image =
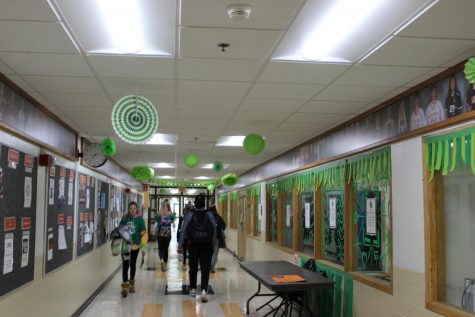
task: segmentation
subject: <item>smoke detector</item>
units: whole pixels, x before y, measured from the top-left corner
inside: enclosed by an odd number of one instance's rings
[[[230,20],[233,21],[241,21],[249,18],[249,17],[251,13],[252,9],[249,5],[241,4],[233,4],[235,5],[231,5],[226,8],[226,11]]]

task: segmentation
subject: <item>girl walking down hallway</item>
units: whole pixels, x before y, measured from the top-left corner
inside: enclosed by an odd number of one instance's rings
[[[155,220],[155,230],[157,238],[161,270],[163,272],[167,271],[168,255],[168,251],[171,239],[171,228],[175,218],[174,214],[171,211],[170,205],[168,199],[165,199],[162,204],[162,206],[156,219]]]

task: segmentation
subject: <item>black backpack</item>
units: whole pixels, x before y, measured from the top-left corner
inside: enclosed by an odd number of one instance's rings
[[[214,227],[215,225],[211,222],[210,218],[205,210],[195,210],[189,225],[188,233],[188,237],[191,243],[201,244],[204,243],[212,243],[213,233]]]

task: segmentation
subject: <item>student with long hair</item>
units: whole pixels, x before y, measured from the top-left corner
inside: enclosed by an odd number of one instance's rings
[[[457,87],[457,85],[455,75],[451,75],[449,79],[449,87],[446,98],[445,103],[445,109],[447,117],[448,118],[461,114],[463,110],[462,101],[461,95]]]
[[[161,271],[164,272],[167,270],[168,256],[168,251],[171,240],[172,232],[171,234],[172,226],[173,221],[174,223],[175,217],[171,210],[170,205],[168,199],[165,199],[162,204],[162,206],[155,220],[155,230],[157,238]]]

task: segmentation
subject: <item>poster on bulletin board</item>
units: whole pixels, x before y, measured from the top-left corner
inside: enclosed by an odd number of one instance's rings
[[[46,233],[45,264],[45,275],[59,268],[73,259],[74,214],[75,198],[75,190],[76,172],[65,167],[56,165],[49,168],[47,172],[47,192]]]
[[[117,186],[111,185],[110,190],[110,206],[109,210],[110,214],[109,219],[108,234],[115,228],[118,226],[122,218],[125,213],[126,207],[126,195],[124,189]]]
[[[0,297],[33,280],[34,274],[35,234],[36,218],[36,210],[37,158],[0,144]]]
[[[94,246],[94,228],[95,192],[95,178],[84,174],[79,174],[79,194],[78,215],[77,224],[78,222],[77,233],[77,255],[78,257],[93,250]]]
[[[97,247],[103,244],[107,241],[108,235],[108,231],[107,227],[108,221],[108,216],[109,194],[109,183],[98,180],[98,187],[97,208],[96,227],[96,231]]]

